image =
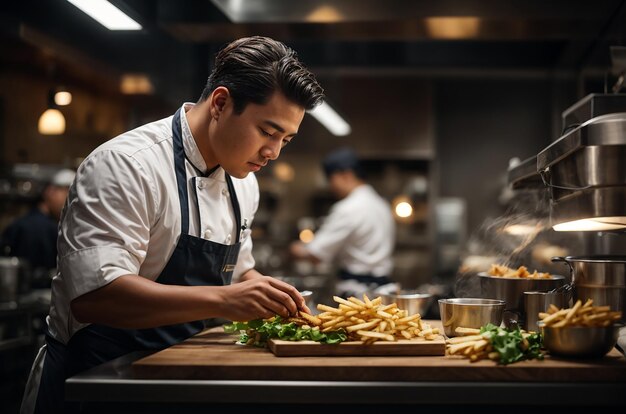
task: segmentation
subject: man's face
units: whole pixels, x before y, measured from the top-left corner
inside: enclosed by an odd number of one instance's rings
[[[329,188],[335,197],[339,199],[343,199],[347,195],[346,186],[346,182],[348,171],[337,171],[333,173],[328,177],[328,182]]]
[[[234,113],[232,98],[228,97],[218,117],[213,124],[209,134],[211,149],[218,163],[232,176],[238,178],[244,178],[251,172],[257,172],[270,161],[278,158],[281,150],[296,134],[305,113],[304,108],[290,101],[281,92],[275,92],[266,104],[260,105],[251,103],[247,105],[242,113],[238,115]]]

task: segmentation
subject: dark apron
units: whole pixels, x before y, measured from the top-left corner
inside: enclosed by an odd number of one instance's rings
[[[204,327],[204,320],[147,329],[117,329],[102,325],[92,324],[75,333],[66,346],[50,337],[47,338],[47,352],[39,390],[35,413],[53,412],[66,412],[77,407],[64,406],[64,380],[80,372],[133,351],[162,349],[180,342],[201,331]],[[230,284],[240,248],[240,229],[241,217],[238,201],[230,176],[225,174],[236,222],[236,240],[234,245],[225,245],[189,235],[189,224],[188,191],[184,149],[182,140],[179,108],[172,121],[174,162],[181,212],[181,232],[179,240],[171,257],[155,282],[170,285],[199,286],[221,286]],[[196,195],[196,207],[198,203]]]

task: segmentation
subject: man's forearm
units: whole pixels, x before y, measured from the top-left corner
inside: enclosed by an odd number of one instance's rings
[[[88,323],[97,323],[119,328],[127,328],[140,329],[204,319],[221,316],[220,305],[222,303],[220,287],[210,286],[179,286],[160,284],[136,275],[127,275],[118,278],[109,284],[72,300],[71,309],[74,316],[79,322]]]

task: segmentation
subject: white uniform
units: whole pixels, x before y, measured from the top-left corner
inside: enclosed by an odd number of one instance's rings
[[[306,249],[320,260],[329,262],[335,259],[340,268],[354,275],[366,275],[378,277],[390,276],[393,269],[392,257],[395,241],[395,224],[389,204],[368,184],[363,184],[354,189],[348,196],[334,204],[319,230],[315,234],[313,241],[306,245]]]
[[[65,345],[75,332],[86,325],[78,322],[71,313],[70,302],[77,297],[101,287],[124,275],[135,274],[155,281],[168,262],[177,244],[181,227],[181,215],[174,164],[172,122],[171,116],[125,133],[105,143],[92,152],[81,165],[70,191],[62,217],[58,243],[58,273],[52,280],[52,300],[50,314],[47,319],[50,334]],[[181,114],[181,123],[189,197],[190,224],[189,234],[223,244],[233,244],[240,228],[233,214],[224,170],[219,168],[208,177],[199,177],[200,172],[206,172],[207,167],[196,145],[183,110]],[[249,228],[259,204],[259,189],[255,176],[250,174],[244,179],[232,179],[240,207],[242,220],[248,223],[248,228],[241,233],[241,248],[233,277],[234,281],[255,265]],[[45,353],[40,351],[34,364],[21,412],[29,412],[26,402],[27,398],[35,400]],[[184,110],[189,109],[193,104],[185,103]]]

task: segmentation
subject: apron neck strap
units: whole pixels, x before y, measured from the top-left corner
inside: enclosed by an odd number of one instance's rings
[[[189,234],[189,201],[185,163],[186,156],[183,143],[180,117],[181,115],[181,108],[179,108],[174,115],[172,122],[172,126],[174,157],[174,165],[177,183],[181,214],[181,234]],[[240,208],[236,193],[230,175],[225,172],[225,178],[230,195],[231,203],[235,217],[235,225],[236,243],[239,243],[241,231],[245,229],[245,225],[242,225]],[[219,168],[219,164],[204,174],[199,171],[201,176],[207,177]],[[198,199],[196,194],[196,207],[199,213]],[[196,169],[195,165],[190,162]]]

